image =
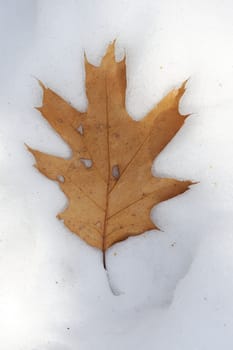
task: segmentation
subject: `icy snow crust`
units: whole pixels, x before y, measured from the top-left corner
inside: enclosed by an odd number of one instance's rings
[[[0,72],[1,76],[0,93],[0,289],[0,342],[2,350],[153,350],[233,350],[233,197],[232,193],[233,159],[232,135],[233,127],[233,4],[231,0],[176,0],[117,0],[54,1],[0,0]],[[42,176],[33,167],[33,158],[26,150],[24,142],[40,150],[65,157],[69,157],[69,149],[33,107],[40,105],[42,94],[35,77],[40,79],[83,112],[87,106],[84,84],[84,49],[91,63],[98,65],[109,42],[116,38],[118,60],[126,53],[127,59],[127,108],[133,118],[141,118],[171,89],[190,77],[180,108],[184,114],[192,113],[182,129],[155,162],[153,170],[156,174],[201,182],[184,194],[161,204],[152,210],[152,215],[163,231],[152,231],[120,243],[108,250],[107,263],[112,284],[120,295],[116,297],[111,293],[103,267],[101,253],[70,233],[56,218],[56,214],[66,205],[66,199],[56,184]]]

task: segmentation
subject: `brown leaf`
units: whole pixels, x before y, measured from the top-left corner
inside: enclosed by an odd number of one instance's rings
[[[66,159],[43,153],[28,147],[29,151],[35,156],[37,169],[51,180],[58,181],[61,189],[69,199],[68,207],[58,216],[71,231],[78,235],[89,244],[104,251],[115,243],[148,230],[156,228],[150,217],[150,211],[154,205],[185,192],[192,181],[180,181],[175,179],[154,177],[151,172],[151,168],[153,160],[169,142],[183,125],[185,118],[178,111],[179,102],[185,90],[185,83],[178,89],[173,90],[154,108],[140,121],[134,121],[128,114],[125,107],[126,75],[126,69],[125,58],[120,62],[115,62],[114,51],[114,44],[111,44],[99,67],[92,66],[85,57],[86,83],[86,91],[89,103],[86,113],[80,113],[54,92],[41,84],[43,91],[43,105],[38,109],[52,127],[72,149],[72,157]]]

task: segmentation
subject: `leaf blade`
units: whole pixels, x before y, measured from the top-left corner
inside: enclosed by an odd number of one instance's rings
[[[82,113],[76,110],[60,96],[40,83],[43,90],[43,102],[41,107],[37,108],[52,127],[71,148],[72,155],[68,160],[28,148],[35,158],[37,169],[51,180],[58,181],[61,189],[68,199],[67,208],[58,216],[70,230],[89,244],[105,252],[111,245],[127,238],[157,227],[150,219],[150,212],[153,206],[163,201],[176,196],[186,191],[192,183],[191,181],[180,181],[175,179],[154,177],[151,172],[151,166],[154,159],[171,140],[183,125],[186,118],[179,113],[179,102],[185,91],[185,81],[179,89],[175,89],[170,92],[140,121],[135,121],[129,116],[125,107],[126,77],[126,63],[125,58],[117,63],[114,56],[115,48],[114,42],[108,49],[99,67],[92,66],[85,57],[86,81],[86,90],[88,101],[88,107],[86,112]],[[91,166],[85,166],[88,161]]]

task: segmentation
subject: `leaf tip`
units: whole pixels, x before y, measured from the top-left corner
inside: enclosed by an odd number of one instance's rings
[[[36,153],[39,152],[35,150],[25,143],[24,144],[28,152],[29,151],[36,159]],[[37,166],[35,165],[33,166],[37,168]]]
[[[192,186],[200,183],[200,181],[189,181],[189,185],[187,186]]]
[[[60,212],[59,214],[56,215],[56,217],[58,220],[62,220],[62,216]]]
[[[84,65],[86,73],[87,73],[89,69],[93,69],[93,68],[95,69],[96,68],[95,65],[91,64],[88,60],[87,55],[85,49],[84,51],[84,55],[83,53],[84,59]],[[87,75],[86,78],[87,80]]]
[[[33,150],[28,144],[24,143],[24,145],[27,150],[28,151],[32,153],[33,151]]]
[[[41,80],[38,80],[38,83],[40,87],[41,87],[43,91],[46,90],[46,87]]]
[[[83,57],[84,55],[84,60],[85,64],[88,64],[89,63],[87,57],[86,51],[84,49]]]
[[[182,116],[184,119],[184,121],[189,118],[192,114],[193,113],[188,113],[190,114],[182,115]]]
[[[115,49],[116,39],[114,39],[108,46],[105,54],[102,59],[101,66],[103,65],[107,65],[112,62],[115,62]]]
[[[38,107],[37,106],[33,108],[40,112],[42,112],[42,106]]]
[[[116,38],[111,42],[110,42],[108,46],[107,53],[110,52],[110,53],[114,53],[115,52]]]
[[[177,90],[177,100],[179,101],[184,94],[186,90],[186,85],[188,81],[188,80],[189,79],[185,80]]]
[[[47,89],[46,88],[46,87],[40,79],[35,76],[32,77],[38,82],[38,83],[43,90]]]
[[[155,226],[154,230],[156,230],[163,233],[165,232],[162,228],[156,225]]]

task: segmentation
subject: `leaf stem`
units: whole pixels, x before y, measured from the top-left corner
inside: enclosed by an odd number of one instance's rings
[[[104,249],[103,252],[103,266],[106,271],[107,271],[106,262],[106,254]]]

